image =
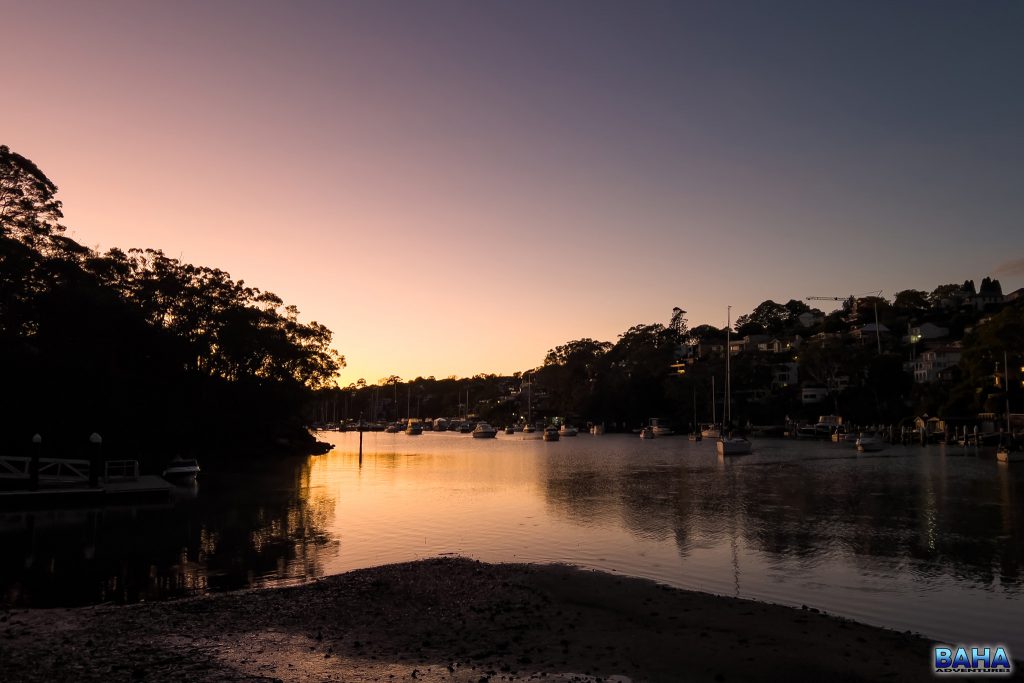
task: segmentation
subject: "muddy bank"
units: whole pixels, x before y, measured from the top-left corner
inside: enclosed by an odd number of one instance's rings
[[[931,642],[918,637],[870,627],[812,612],[667,588],[648,581],[558,566],[492,565],[461,559],[436,559],[351,572],[295,587],[223,594],[162,603],[55,610],[15,610],[0,614],[0,671],[5,681],[396,681],[609,680],[656,681],[930,680]]]

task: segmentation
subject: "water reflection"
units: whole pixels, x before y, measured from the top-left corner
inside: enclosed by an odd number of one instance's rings
[[[692,460],[603,461],[600,457],[543,460],[546,499],[550,510],[579,524],[608,523],[617,516],[624,528],[637,537],[658,541],[673,537],[682,558],[694,548],[728,542],[732,535],[739,535],[744,545],[761,553],[798,560],[803,568],[813,568],[818,560],[843,555],[856,563],[872,564],[880,558],[906,558],[916,560],[910,571],[923,575],[947,574],[984,586],[1020,590],[1021,511],[1018,502],[1022,478],[994,462],[902,450],[884,458],[833,457],[823,460],[799,459],[800,452],[773,460],[768,457],[707,462],[705,467],[692,467]]]
[[[3,602],[16,605],[56,606],[148,600],[276,582],[295,581],[324,574],[323,549],[338,546],[327,530],[334,513],[334,500],[328,496],[317,494],[311,487],[308,461],[249,473],[204,473],[204,480],[193,488],[178,488],[170,504],[125,507],[0,513],[0,536],[5,551],[0,555],[0,574]]]
[[[988,637],[1024,646],[1024,634],[1016,635],[1016,615],[1024,604],[1021,581],[1024,470],[937,447],[892,448],[875,458],[832,444],[763,441],[752,456],[722,461],[709,443],[586,435],[553,443],[502,435],[485,443],[455,434],[391,435],[365,434],[363,459],[359,457],[357,435],[329,434],[337,448],[325,456],[203,477],[199,489],[164,507],[0,514],[0,587],[7,602],[43,605],[135,600],[304,579],[356,568],[453,552],[489,561],[560,561],[656,579],[674,585],[798,605],[808,604],[868,622],[978,640]]]

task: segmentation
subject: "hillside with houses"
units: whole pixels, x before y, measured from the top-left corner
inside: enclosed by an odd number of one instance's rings
[[[689,328],[683,311],[676,308],[669,323],[638,324],[623,332],[615,342],[579,339],[549,350],[541,366],[509,376],[481,374],[471,378],[386,378],[373,385],[363,382],[322,392],[316,416],[319,420],[363,417],[381,421],[430,418],[440,416],[477,417],[501,424],[557,419],[580,424],[600,424],[610,431],[634,430],[656,416],[682,430],[721,420],[723,414],[726,347],[731,361],[732,414],[734,426],[784,426],[815,421],[820,414],[836,414],[859,425],[898,425],[937,417],[953,425],[998,424],[1010,405],[1024,409],[1024,393],[1021,389],[1024,341],[1024,297],[1020,289],[1005,294],[999,281],[985,276],[980,283],[945,284],[929,291],[907,289],[890,298],[877,295],[834,300],[834,310],[826,312],[802,300],[764,301],[752,311],[738,317],[730,331],[703,324]]]

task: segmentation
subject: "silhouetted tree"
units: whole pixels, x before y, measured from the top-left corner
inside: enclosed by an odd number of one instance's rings
[[[10,237],[30,246],[36,246],[40,241],[63,232],[64,228],[59,222],[63,217],[60,202],[54,198],[58,188],[33,162],[12,151],[6,145],[0,145],[0,237]]]
[[[273,442],[312,439],[302,428],[303,408],[316,389],[329,385],[345,360],[330,347],[331,332],[320,324],[300,322],[297,310],[271,294],[249,287],[220,270],[183,263],[154,250],[111,250],[101,255],[62,235],[60,204],[55,198],[56,186],[30,161],[0,146],[0,351],[7,368],[0,404],[0,416],[9,426],[0,437],[20,445],[36,430],[62,454],[94,430],[103,433],[108,452],[138,455],[139,444],[149,432],[161,435],[144,450],[155,457],[184,449],[223,450],[259,449]]]

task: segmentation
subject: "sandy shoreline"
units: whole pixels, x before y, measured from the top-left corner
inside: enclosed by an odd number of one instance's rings
[[[876,628],[805,610],[672,589],[648,581],[559,566],[488,564],[462,559],[435,559],[356,571],[294,587],[210,595],[168,602],[70,609],[14,610],[0,613],[0,676],[6,681],[387,681],[616,680],[653,681],[934,680],[929,667],[932,643],[917,636]]]

